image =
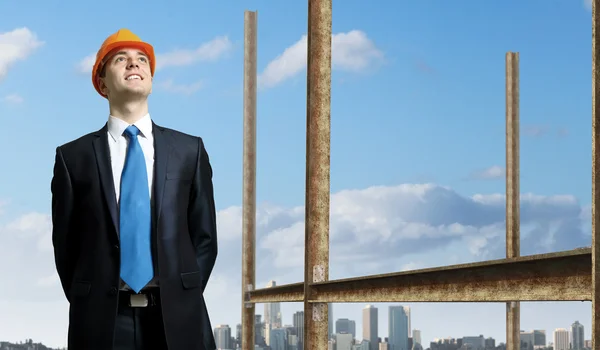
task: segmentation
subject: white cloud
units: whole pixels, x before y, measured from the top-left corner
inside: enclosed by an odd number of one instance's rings
[[[23,97],[17,94],[10,94],[6,96],[2,99],[7,103],[14,104],[20,104],[24,102],[24,101]]]
[[[487,168],[475,171],[471,173],[470,178],[473,179],[483,180],[490,179],[497,179],[504,178],[505,176],[505,171],[503,167],[496,165]]]
[[[331,196],[330,275],[332,279],[469,262],[503,257],[505,253],[504,194],[480,194],[469,197],[463,196],[448,188],[432,184],[406,184],[392,187],[378,186],[360,190],[344,190]],[[0,339],[17,340],[30,337],[53,346],[65,346],[67,307],[55,273],[50,240],[50,218],[47,214],[30,213],[15,217],[0,227],[0,273],[3,277],[3,287],[0,291]],[[581,206],[572,195],[544,196],[523,193],[521,207],[521,255],[571,249],[588,245],[592,242],[588,227],[590,219],[589,206]],[[303,280],[304,242],[304,210],[302,206],[288,208],[274,205],[259,205],[257,212],[257,286],[264,286],[268,280],[275,279],[279,285]],[[241,207],[233,206],[218,211],[220,254],[205,295],[213,326],[228,323],[235,331],[235,324],[240,322],[241,278]],[[503,340],[505,332],[504,306],[499,304],[436,304],[411,304],[414,327],[423,330],[423,339],[427,341],[435,337],[481,334]],[[589,327],[591,320],[590,303],[530,303],[522,307],[522,329],[541,328],[549,331],[560,326],[567,327],[577,318]],[[362,304],[334,305],[334,318],[347,317],[356,320],[358,333],[360,337]],[[284,323],[291,324],[292,313],[302,308],[301,303],[286,303],[281,305]],[[387,308],[378,303],[381,337],[385,336],[387,325]],[[453,323],[438,315],[452,315]],[[257,305],[257,314],[263,314],[263,305]]]
[[[85,57],[79,62],[76,65],[76,67],[77,71],[83,74],[91,74],[96,59],[96,55],[97,54],[93,53]]]
[[[28,57],[38,48],[43,45],[43,42],[39,41],[35,33],[25,27],[23,28],[19,28],[9,32],[0,33],[0,80],[2,80],[7,74],[11,66],[17,62],[24,60]]]
[[[368,68],[374,63],[382,59],[384,55],[376,46],[372,40],[363,32],[356,29],[346,33],[340,33],[332,35],[332,69],[336,69],[354,72],[362,71]],[[291,46],[285,49],[283,53],[270,62],[262,73],[258,76],[258,83],[260,87],[267,88],[275,86],[288,79],[293,77],[305,69],[307,62],[307,36],[303,34],[302,38]]]
[[[202,88],[203,84],[201,81],[189,84],[179,84],[175,83],[173,79],[170,79],[157,84],[161,88],[166,91],[173,93],[185,95],[190,95]]]
[[[232,49],[232,44],[227,36],[219,36],[212,40],[201,45],[194,49],[177,49],[169,52],[161,53],[156,53],[156,71],[167,67],[182,66],[186,66],[201,62],[208,62],[215,61],[221,58]],[[75,65],[78,72],[86,74],[91,74],[96,57],[96,53],[92,53],[84,58]]]
[[[591,11],[592,9],[592,0],[583,0],[583,4],[585,8]]]
[[[199,46],[198,48],[191,50],[180,49],[162,54],[157,54],[157,69],[160,69],[171,66],[186,66],[201,62],[208,62],[215,61],[221,58],[232,49],[232,44],[227,36],[220,36]]]

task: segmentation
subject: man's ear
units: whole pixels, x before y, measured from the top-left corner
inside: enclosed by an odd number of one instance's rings
[[[108,95],[108,89],[105,83],[103,78],[99,77],[98,78],[98,85],[100,89],[100,90],[104,95]]]

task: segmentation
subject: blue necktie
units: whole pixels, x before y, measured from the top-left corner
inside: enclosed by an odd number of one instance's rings
[[[121,277],[123,281],[137,293],[152,279],[154,274],[150,239],[151,235],[151,212],[147,170],[144,155],[137,138],[140,129],[132,125],[125,130],[124,134],[129,140],[129,144],[124,167],[122,172],[120,202]]]

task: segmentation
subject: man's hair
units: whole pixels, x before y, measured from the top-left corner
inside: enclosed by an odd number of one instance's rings
[[[101,67],[100,71],[98,75],[99,78],[104,78],[106,75],[106,62],[103,60],[101,63]]]

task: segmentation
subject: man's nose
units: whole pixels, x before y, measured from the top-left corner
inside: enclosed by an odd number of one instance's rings
[[[134,60],[130,60],[128,66],[128,68],[132,68],[136,67],[139,68],[139,65]]]

